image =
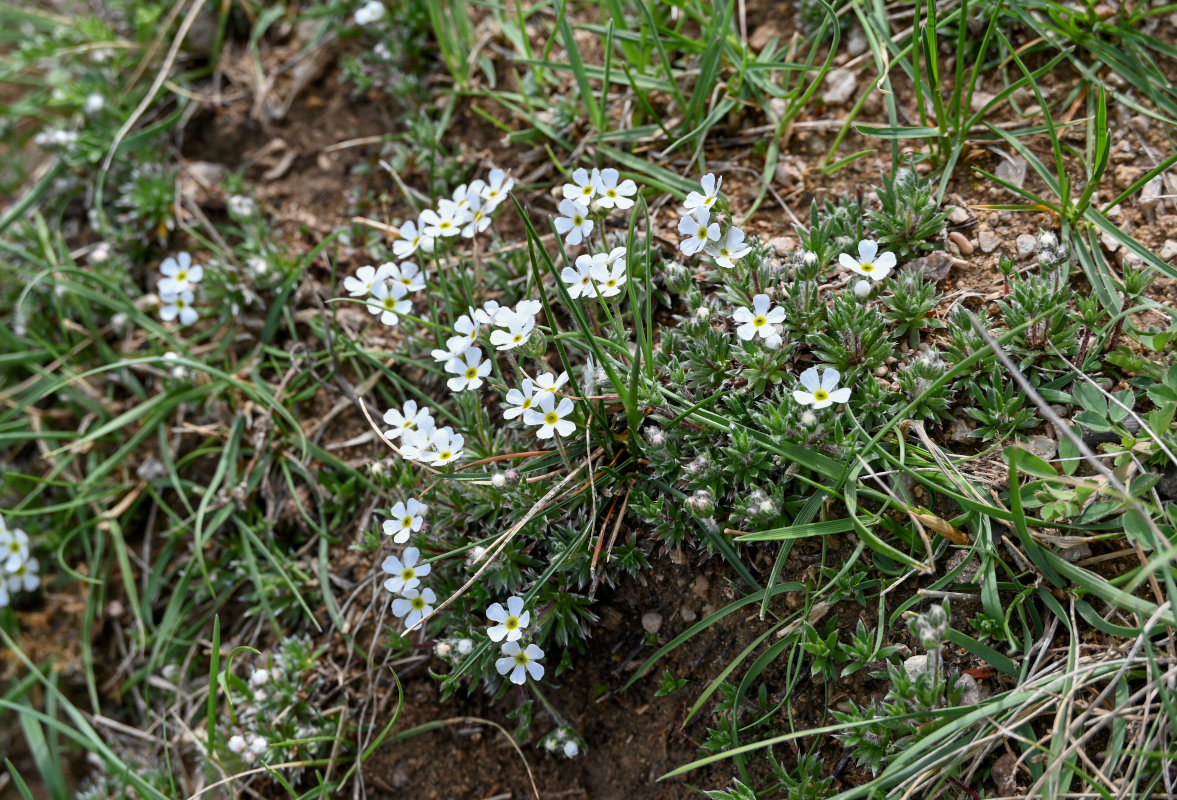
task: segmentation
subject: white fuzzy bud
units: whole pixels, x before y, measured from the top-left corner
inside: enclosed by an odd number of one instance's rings
[[[563,751],[564,755],[569,758],[575,758],[579,753],[579,747],[576,741],[570,740],[564,743]]]
[[[871,291],[871,286],[869,281],[863,280],[855,282],[853,289],[855,296],[861,299],[867,297]]]

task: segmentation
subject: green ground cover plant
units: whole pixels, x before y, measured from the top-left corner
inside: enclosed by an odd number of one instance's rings
[[[651,797],[786,798],[1171,796],[1177,579],[1177,378],[1171,202],[1177,32],[1170,6],[981,2],[801,2],[779,13],[751,0],[293,3],[113,1],[82,13],[0,5],[0,186],[0,512],[0,620],[7,789],[25,797],[355,796],[427,789],[435,779],[382,761],[456,725],[494,727],[517,797],[585,790],[569,770],[606,773],[596,754],[658,704],[689,743],[689,755],[631,780]],[[700,610],[671,619],[609,598],[655,598],[675,568],[723,585]],[[314,131],[348,108],[376,108],[380,134],[345,133],[310,154],[290,144],[302,92]],[[232,131],[199,122],[209,109],[237,109]],[[438,784],[439,796],[488,796],[489,777],[469,793]],[[265,144],[239,153],[238,131],[261,132]],[[342,191],[310,189],[312,173],[332,175]]]

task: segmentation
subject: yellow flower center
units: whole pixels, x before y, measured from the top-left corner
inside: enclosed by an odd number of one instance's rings
[[[390,296],[383,299],[383,307],[387,310],[395,310],[396,303],[395,299]]]
[[[410,528],[413,522],[412,517],[406,516],[402,522],[402,528]]]
[[[766,317],[762,316],[756,316],[753,321],[753,325],[758,328],[763,326],[768,323]]]
[[[617,191],[614,189],[609,189],[605,192],[608,197],[613,198],[617,198]]]
[[[469,380],[472,380],[477,377],[477,369],[473,367],[469,367],[465,373],[465,377]]]
[[[606,286],[609,288],[614,288],[617,284],[616,278],[615,280],[611,278],[606,282]]]
[[[419,611],[423,611],[426,605],[424,598],[420,596],[412,599],[411,602],[412,608]]]
[[[439,459],[443,461],[449,460],[452,456],[452,452],[447,450],[448,451],[442,451],[439,455]]]
[[[452,223],[448,221],[441,221],[438,226],[440,228],[444,230],[452,227]]]
[[[513,343],[517,343],[521,342],[523,338],[522,334],[515,334],[513,338]]]
[[[528,398],[523,401],[521,408],[525,410],[530,409],[532,402],[532,398]]]
[[[545,424],[550,425],[554,425],[560,421],[560,417],[553,411],[545,414],[544,419]]]
[[[177,273],[176,278],[177,281],[186,281],[188,278],[188,271],[182,270]]]
[[[525,666],[529,663],[530,659],[522,652],[514,656],[514,660],[518,665]]]
[[[587,184],[582,187],[582,193],[585,197],[590,196],[594,192],[592,184]]]
[[[584,221],[583,217],[579,215],[575,215],[573,218],[574,226],[578,227],[582,225]]]
[[[504,626],[509,630],[514,630],[518,628],[519,624],[517,617],[508,617],[506,621],[504,622]]]
[[[875,265],[870,262],[864,262],[860,264],[861,270],[865,273],[870,273],[875,269]]]
[[[402,578],[406,581],[411,580],[415,575],[415,570],[412,568],[406,568],[402,573]]]
[[[823,390],[820,389],[814,392],[814,399],[820,402],[824,401],[829,399],[829,394]]]

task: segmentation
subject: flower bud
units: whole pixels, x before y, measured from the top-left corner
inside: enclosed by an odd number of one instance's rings
[[[687,511],[697,518],[701,519],[709,517],[714,513],[715,505],[711,493],[703,488],[694,492],[686,501]]]
[[[866,298],[871,292],[871,286],[869,281],[865,280],[861,280],[856,282],[853,288],[853,291],[856,297],[860,299]]]

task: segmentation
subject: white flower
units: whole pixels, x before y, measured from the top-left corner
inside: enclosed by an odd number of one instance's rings
[[[386,557],[381,566],[382,570],[391,576],[385,581],[384,585],[387,590],[395,594],[405,594],[406,590],[410,590],[420,585],[420,579],[429,575],[431,571],[431,564],[419,564],[420,551],[416,548],[410,547],[403,552],[403,560],[393,555]]]
[[[419,531],[423,524],[423,516],[428,507],[415,498],[409,498],[407,502],[399,501],[394,505],[391,511],[391,519],[385,521],[382,526],[384,534],[393,537],[394,543],[402,544],[408,541],[412,532]]]
[[[470,309],[474,320],[481,325],[494,325],[498,315],[502,311],[506,309],[495,300],[488,300],[480,309]]]
[[[818,368],[809,368],[800,375],[800,382],[806,391],[794,390],[793,395],[795,402],[804,405],[811,405],[815,409],[821,409],[837,403],[845,403],[851,395],[851,390],[847,387],[836,389],[840,379],[840,373],[835,369],[826,369],[819,375]]]
[[[773,336],[778,334],[777,326],[785,320],[785,310],[780,306],[770,307],[770,300],[767,294],[758,294],[753,299],[753,304],[751,308],[743,307],[737,308],[733,315],[736,322],[743,323],[737,329],[737,335],[744,341],[752,340],[757,334],[766,341]]]
[[[441,198],[438,202],[438,207],[436,211],[427,209],[422,212],[419,219],[424,226],[424,234],[432,238],[450,237],[460,235],[462,226],[469,220],[468,210],[462,208],[456,203],[449,199]]]
[[[270,674],[268,670],[264,668],[257,668],[252,671],[249,682],[251,686],[258,687],[267,683],[270,679]]]
[[[230,216],[236,219],[242,219],[247,220],[257,215],[258,211],[257,205],[253,198],[246,195],[231,195],[226,202],[226,206]]]
[[[105,97],[99,93],[95,92],[88,95],[84,104],[84,109],[85,113],[92,116],[100,112],[105,106]]]
[[[518,596],[513,596],[508,598],[506,610],[501,603],[495,603],[487,609],[487,617],[498,624],[488,628],[488,635],[492,641],[497,642],[505,641],[511,642],[519,640],[530,622],[530,612],[524,609],[524,599]]]
[[[29,557],[29,539],[26,533],[20,529],[14,529],[0,528],[0,564],[5,572],[15,572]]]
[[[517,641],[508,641],[502,647],[501,651],[504,657],[500,658],[496,661],[496,668],[500,675],[509,676],[511,682],[518,685],[524,685],[529,674],[534,680],[541,680],[544,674],[544,666],[537,662],[544,656],[544,652],[535,644],[529,644],[525,650],[521,649]]]
[[[593,295],[593,279],[591,273],[593,266],[599,262],[603,266],[607,258],[606,254],[598,254],[594,255],[582,254],[575,260],[575,267],[565,267],[561,273],[561,278],[567,285],[569,296],[573,299]]]
[[[505,397],[508,406],[503,412],[503,418],[508,419],[514,419],[530,409],[534,401],[535,389],[533,382],[529,379],[524,379],[520,389],[512,388]]]
[[[751,252],[751,247],[744,243],[745,235],[739,228],[732,226],[718,242],[708,242],[705,246],[706,252],[714,258],[719,266],[726,268],[733,268],[736,261],[740,260]]]
[[[468,222],[461,232],[463,238],[473,238],[476,234],[484,232],[490,225],[492,221],[487,210],[482,204],[481,195],[474,197],[469,208],[470,217]]]
[[[356,11],[354,17],[356,24],[362,26],[367,26],[381,19],[385,13],[384,5],[378,0],[371,0]]]
[[[402,409],[391,409],[384,414],[383,421],[392,427],[384,432],[387,439],[394,440],[402,436],[406,432],[413,430],[422,431],[428,433],[434,431],[435,423],[429,409],[419,406],[415,400],[410,399],[403,404]]]
[[[160,318],[165,321],[173,321],[178,317],[181,325],[190,325],[198,319],[198,313],[192,306],[195,297],[191,291],[183,291],[174,296],[161,298],[166,302],[160,309]]]
[[[263,753],[268,749],[268,744],[264,738],[255,734],[250,737],[248,744],[249,751],[252,753],[254,758]]]
[[[562,193],[564,198],[587,205],[593,197],[596,190],[596,185],[594,179],[597,175],[595,167],[592,175],[582,167],[573,171],[572,182],[563,186]]]
[[[429,450],[432,444],[433,437],[438,433],[436,427],[425,430],[408,429],[402,432],[400,448],[400,455],[406,459],[423,461],[422,454]]]
[[[596,282],[596,289],[601,297],[611,297],[620,294],[621,288],[626,282],[627,278],[626,271],[626,264],[624,260],[616,260],[611,267],[604,264],[596,263],[592,266],[591,273],[592,277]]]
[[[381,264],[378,268],[369,265],[357,268],[356,275],[344,278],[344,288],[352,297],[361,297],[370,293],[373,286],[388,279],[397,267],[393,262]]]
[[[239,734],[235,734],[228,739],[227,744],[227,748],[232,752],[236,754],[240,754],[246,749],[246,743],[243,737]]]
[[[569,380],[566,372],[561,372],[558,378],[552,373],[546,373],[536,376],[535,383],[537,393],[542,392],[547,392],[554,393]]]
[[[464,436],[454,433],[451,427],[447,426],[435,431],[429,438],[428,448],[421,451],[416,459],[424,463],[444,465],[461,458],[464,444]]]
[[[855,259],[848,254],[844,253],[839,256],[839,261],[842,266],[856,273],[870,278],[875,281],[882,281],[896,265],[897,261],[895,255],[889,252],[879,253],[877,242],[870,240],[861,240],[858,246],[859,258]]]
[[[576,424],[565,418],[572,413],[574,406],[571,398],[562,398],[559,404],[555,404],[555,394],[550,392],[542,392],[535,400],[532,408],[524,412],[523,420],[526,425],[540,426],[536,434],[539,439],[550,439],[556,434],[567,436],[575,432]]]
[[[9,592],[26,591],[32,591],[40,585],[40,578],[38,574],[39,562],[35,557],[29,557],[14,569],[8,571],[7,578],[7,588]]]
[[[591,231],[594,223],[588,217],[588,207],[582,202],[565,199],[559,205],[558,209],[561,216],[555,220],[555,227],[559,235],[566,236],[565,241],[570,246],[580,244]]]
[[[710,210],[716,201],[722,181],[722,177],[717,178],[713,173],[709,173],[703,177],[701,183],[702,193],[691,191],[684,202],[684,208],[689,211],[700,208],[704,208]]]
[[[456,357],[450,360],[445,366],[446,371],[455,375],[446,382],[452,392],[477,389],[483,384],[483,378],[490,373],[492,366],[490,360],[484,360],[482,351],[476,347],[468,347],[462,357]]]
[[[180,252],[176,258],[167,258],[160,264],[160,271],[165,277],[159,281],[158,290],[161,297],[165,299],[170,299],[180,293],[194,289],[194,285],[202,280],[203,274],[203,268],[198,265],[192,265],[190,255],[186,252]]]
[[[542,302],[538,300],[522,299],[515,306],[513,310],[516,315],[527,317],[534,317],[542,311],[543,307]],[[501,321],[497,324],[503,324]]]
[[[387,280],[404,285],[408,291],[412,292],[424,290],[426,288],[424,272],[415,263],[406,261],[398,266],[391,263],[382,266],[389,267],[386,277]]]
[[[613,208],[624,209],[631,208],[634,204],[634,200],[630,199],[637,191],[637,185],[633,180],[627,179],[618,184],[619,174],[618,170],[611,168],[606,168],[598,172],[594,170],[593,180],[595,192],[598,196],[597,203],[599,207],[609,209]]]
[[[855,296],[861,299],[867,297],[871,291],[871,283],[867,280],[858,280],[853,287],[853,292]]]
[[[393,242],[393,252],[398,259],[403,259],[409,257],[419,249],[426,253],[433,252],[433,238],[425,235],[423,230],[424,226],[408,220],[400,227],[398,239]]]
[[[680,243],[680,250],[686,255],[693,255],[704,249],[708,242],[717,241],[720,236],[720,229],[719,224],[710,222],[710,213],[707,207],[700,206],[690,214],[681,218],[678,227],[679,232],[688,237]]]
[[[488,214],[492,212],[505,199],[507,194],[514,188],[514,178],[507,176],[504,170],[496,168],[491,170],[485,187],[482,191],[482,198]]]
[[[606,263],[611,265],[624,258],[627,252],[625,246],[620,246],[612,249],[606,258]]]
[[[496,330],[491,333],[490,342],[500,351],[513,349],[527,342],[535,328],[535,316],[523,316],[511,311],[508,315],[500,314],[497,319],[498,324],[503,326],[507,330]]]
[[[473,641],[468,638],[460,638],[456,644],[456,649],[460,655],[467,655],[472,652],[473,646]]]
[[[445,349],[435,349],[431,353],[434,360],[444,364],[465,352],[466,349],[473,346],[477,336],[478,331],[474,323],[468,315],[463,315],[454,323],[454,329],[457,335],[447,338]]]
[[[403,284],[398,283],[378,282],[373,285],[366,303],[369,312],[375,315],[380,315],[380,320],[384,325],[394,326],[398,324],[400,315],[408,313],[411,309],[412,305],[410,300],[404,299],[407,291]]]
[[[420,592],[416,589],[405,590],[402,597],[395,599],[392,604],[393,614],[398,617],[403,617],[407,630],[412,630],[420,623],[422,619],[433,611],[433,604],[436,600],[436,595],[430,588],[424,588]]]
[[[579,746],[577,742],[573,740],[569,740],[564,743],[563,750],[564,755],[569,758],[575,758],[579,753]]]

